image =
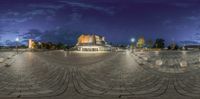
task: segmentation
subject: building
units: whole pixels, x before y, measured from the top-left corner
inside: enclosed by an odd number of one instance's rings
[[[200,45],[188,45],[184,46],[184,49],[189,49],[187,50],[194,49],[200,49]]]
[[[35,42],[31,39],[29,39],[28,42],[28,48],[30,49],[34,49],[35,47]]]
[[[46,42],[48,43],[42,42],[40,42],[30,39],[28,41],[28,48],[31,49],[57,49],[57,45],[52,43],[53,42]]]
[[[95,35],[81,35],[78,39],[78,41],[76,45],[77,49],[80,51],[106,51],[111,50],[111,46],[106,43],[108,42],[106,42],[104,37],[103,36]]]

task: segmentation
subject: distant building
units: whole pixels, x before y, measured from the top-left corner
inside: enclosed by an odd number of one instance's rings
[[[103,36],[95,35],[81,35],[78,39],[78,41],[76,45],[77,49],[80,51],[104,51],[111,50],[111,46],[106,43],[108,42],[106,42],[104,37]]]
[[[184,45],[184,49],[200,49],[200,45],[186,45],[185,47]]]

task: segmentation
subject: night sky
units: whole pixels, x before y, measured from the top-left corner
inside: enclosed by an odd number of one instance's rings
[[[9,41],[12,42],[18,36],[21,42],[25,42],[25,39],[29,38],[28,33],[32,32],[31,38],[37,39],[43,41],[47,41],[68,43],[72,43],[76,41],[76,37],[82,33],[87,34],[98,34],[106,37],[107,42],[122,43],[129,44],[131,36],[136,38],[143,37],[147,40],[158,38],[164,38],[167,42],[175,41],[179,43],[183,43],[194,44],[200,43],[200,0],[0,0],[0,40],[1,44]]]

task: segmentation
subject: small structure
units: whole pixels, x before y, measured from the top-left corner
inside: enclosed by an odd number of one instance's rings
[[[107,51],[111,50],[111,46],[106,43],[108,42],[106,42],[104,37],[103,36],[95,35],[81,35],[78,39],[78,41],[76,45],[77,49],[80,51]]]

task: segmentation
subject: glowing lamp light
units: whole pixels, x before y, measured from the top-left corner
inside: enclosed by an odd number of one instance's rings
[[[135,42],[135,38],[131,38],[131,41],[132,43]]]
[[[19,40],[18,36],[16,39],[17,43]]]

